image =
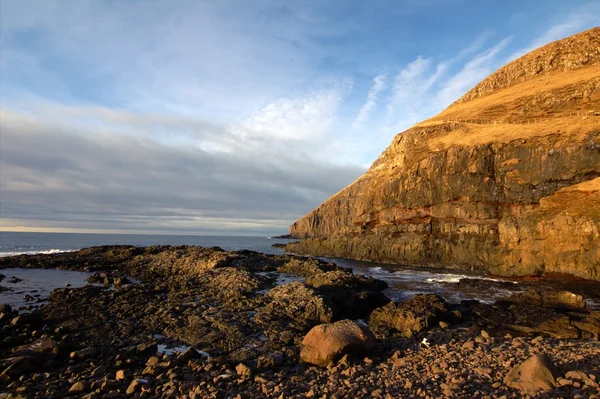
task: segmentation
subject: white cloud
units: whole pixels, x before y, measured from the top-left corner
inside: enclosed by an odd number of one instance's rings
[[[242,134],[246,135],[291,141],[312,140],[327,133],[337,116],[338,111],[343,99],[344,92],[337,88],[331,88],[311,93],[303,97],[289,98],[283,98],[268,104],[251,117],[244,125]]]
[[[372,86],[367,95],[367,99],[364,105],[363,105],[353,123],[353,128],[356,129],[360,128],[365,122],[368,118],[371,111],[376,105],[379,93],[380,93],[387,88],[386,83],[387,77],[387,73],[382,72],[373,79]]]

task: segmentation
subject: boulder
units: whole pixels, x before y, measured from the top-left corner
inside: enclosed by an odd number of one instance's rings
[[[295,320],[326,323],[331,322],[334,318],[334,308],[326,302],[325,298],[312,288],[301,282],[291,282],[274,288],[268,292],[268,296],[272,301],[265,307],[265,312],[277,315],[283,315]]]
[[[387,287],[387,283],[383,281],[360,275],[355,275],[349,270],[342,269],[333,271],[317,273],[307,278],[306,284],[311,287],[328,299],[329,302],[333,303],[339,312],[335,318],[366,318],[376,308],[384,305],[390,301],[382,292]]]
[[[527,393],[534,393],[538,391],[554,388],[558,385],[556,380],[560,375],[559,371],[552,363],[546,354],[536,354],[520,364],[513,367],[504,379],[505,384],[510,387],[515,388]]]
[[[369,325],[379,334],[386,336],[390,330],[398,332],[407,337],[411,337],[415,334],[436,325],[446,317],[449,311],[444,299],[436,295],[428,294],[418,294],[409,300],[399,303],[391,302],[384,306],[378,308],[373,311],[369,319]]]
[[[510,302],[531,305],[535,305],[548,307],[584,309],[586,306],[583,296],[574,293],[569,291],[540,291],[531,289],[524,292],[514,294],[506,300]]]
[[[56,356],[60,355],[64,353],[65,347],[64,343],[56,341],[52,339],[48,338],[41,338],[29,344],[20,346],[14,349],[13,356],[32,356],[51,355]]]
[[[86,359],[93,358],[98,354],[98,349],[94,347],[88,347],[83,349],[71,352],[70,354],[70,358],[74,360],[82,360]]]
[[[325,366],[332,362],[336,361],[346,354],[351,354],[363,356],[375,347],[376,339],[369,327],[364,324],[349,320],[342,320],[335,323],[318,325],[309,331],[302,341],[302,349],[300,354],[301,358],[304,362],[321,366]]]

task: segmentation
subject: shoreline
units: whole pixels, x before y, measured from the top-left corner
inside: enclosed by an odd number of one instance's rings
[[[600,376],[600,312],[586,309],[582,297],[570,293],[530,292],[489,305],[472,301],[451,304],[434,295],[419,295],[400,303],[390,302],[383,293],[387,284],[324,261],[312,258],[188,246],[105,246],[58,254],[28,255],[0,259],[0,268],[17,267],[89,271],[99,275],[106,285],[54,290],[41,310],[18,314],[6,307],[2,308],[3,342],[1,349],[0,391],[15,395],[55,397],[70,390],[71,395],[105,398],[122,396],[210,398],[291,397],[486,397],[519,396],[523,393],[504,379],[511,369],[537,353],[545,353],[560,370],[556,383],[547,393],[553,396],[600,395],[596,381]],[[302,358],[303,339],[314,327],[347,319],[363,319],[377,339],[374,347],[364,353],[342,357],[324,366],[311,365]],[[163,353],[165,347],[182,346],[183,352]],[[138,284],[121,284],[125,277],[139,278]],[[280,285],[282,276],[293,280]]]

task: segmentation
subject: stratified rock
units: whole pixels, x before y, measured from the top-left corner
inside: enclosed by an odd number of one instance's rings
[[[369,319],[369,325],[380,334],[386,335],[387,330],[394,330],[399,332],[406,337],[411,337],[415,334],[438,324],[444,316],[448,314],[448,309],[444,300],[440,297],[436,295],[426,294],[418,294],[409,300],[398,303],[391,302],[384,306],[374,310]]]
[[[294,320],[327,323],[333,321],[335,311],[317,291],[301,282],[291,282],[274,288],[269,291],[268,295],[271,300],[266,307],[265,312],[268,313],[284,315]]]
[[[302,349],[300,355],[302,360],[307,363],[323,366],[335,361],[348,353],[362,356],[366,354],[375,347],[376,341],[375,337],[371,331],[366,325],[349,320],[342,320],[335,323],[318,325],[309,331],[302,341]]]
[[[476,269],[504,276],[546,275],[550,273],[569,274],[587,279],[600,280],[600,114],[600,51],[600,26],[542,47],[508,64],[481,82],[461,99],[439,114],[399,134],[364,175],[291,226],[291,235],[305,240],[286,246],[290,252],[412,265]]]
[[[560,376],[558,369],[554,366],[549,358],[543,354],[536,354],[521,364],[514,367],[507,375],[504,380],[505,384],[510,387],[518,389],[525,392],[532,393],[542,390],[547,390],[557,386],[556,378]]]

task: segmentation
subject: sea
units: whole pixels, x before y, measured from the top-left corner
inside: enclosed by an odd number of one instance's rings
[[[451,302],[459,302],[463,300],[477,300],[489,303],[527,289],[519,283],[492,278],[479,273],[437,268],[427,268],[382,264],[344,259],[323,257],[322,259],[353,270],[355,273],[373,277],[387,282],[389,286],[385,293],[393,300],[404,300],[420,293],[438,294]],[[271,247],[276,243],[286,243],[290,240],[269,237],[253,236],[216,236],[180,235],[111,234],[51,233],[12,232],[0,232],[0,257],[28,254],[50,254],[76,250],[92,246],[109,245],[129,245],[140,246],[163,245],[195,245],[209,247],[217,246],[232,251],[244,249],[271,254],[284,254],[284,249]],[[0,271],[7,278],[0,284],[7,286],[6,281],[13,276],[23,280],[11,287],[11,291],[0,292],[0,303],[11,295],[20,295],[34,289],[41,293],[63,285],[67,282],[74,287],[85,285],[87,276],[77,272],[5,269]],[[600,305],[594,301],[593,305]]]

